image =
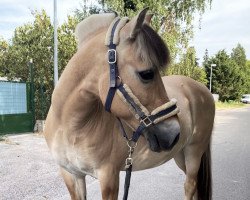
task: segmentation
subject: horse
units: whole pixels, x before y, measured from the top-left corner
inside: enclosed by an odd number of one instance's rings
[[[170,56],[168,48],[161,38],[150,26],[152,15],[148,13],[148,9],[144,9],[130,20],[126,17],[121,19],[114,13],[95,14],[85,19],[76,26],[76,35],[78,42],[78,49],[66,66],[53,92],[50,108],[46,120],[44,135],[52,156],[59,165],[61,173],[72,200],[86,200],[86,187],[85,176],[89,175],[98,179],[100,183],[101,194],[103,200],[114,200],[118,199],[119,181],[119,173],[133,162],[133,171],[143,170],[159,166],[173,158],[179,168],[185,172],[186,178],[184,185],[185,200],[198,199],[207,200],[211,199],[211,168],[210,145],[214,119],[215,109],[213,97],[205,86],[189,78],[177,75],[161,77],[160,72],[168,66]],[[130,150],[128,155],[129,144]]]

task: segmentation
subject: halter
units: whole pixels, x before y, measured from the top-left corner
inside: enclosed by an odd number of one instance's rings
[[[158,123],[176,114],[180,111],[176,105],[177,101],[174,99],[172,99],[168,102],[158,107],[150,113],[141,103],[138,98],[134,95],[132,91],[128,85],[122,83],[122,79],[120,78],[117,63],[117,53],[116,49],[117,43],[117,37],[114,43],[114,36],[118,37],[119,30],[116,29],[118,25],[121,29],[125,24],[123,19],[122,23],[119,17],[116,17],[111,25],[111,31],[109,40],[107,45],[109,49],[108,52],[108,61],[110,68],[110,86],[106,100],[105,105],[105,110],[111,113],[111,107],[114,96],[117,91],[119,96],[128,106],[130,111],[134,114],[135,118],[139,120],[139,125],[133,134],[132,138],[129,139],[126,134],[125,136],[127,139],[136,143],[138,140],[144,129],[148,127]],[[120,21],[123,26],[119,25]],[[119,79],[119,84],[118,82]]]
[[[174,99],[172,99],[168,102],[158,107],[150,113],[147,108],[142,105],[138,98],[134,95],[132,91],[128,85],[122,83],[122,80],[119,74],[117,63],[117,54],[116,47],[119,41],[118,40],[119,30],[125,25],[128,20],[126,17],[121,19],[117,17],[111,24],[107,33],[106,42],[105,42],[109,49],[108,52],[108,61],[110,69],[110,85],[108,93],[105,104],[105,110],[111,113],[111,107],[114,96],[116,92],[123,102],[128,105],[130,111],[134,114],[135,118],[139,120],[139,125],[133,133],[132,138],[129,138],[127,134],[120,119],[118,118],[123,135],[127,140],[127,144],[129,148],[129,155],[125,162],[126,174],[124,188],[124,193],[123,200],[127,200],[128,196],[128,192],[129,188],[132,169],[133,160],[132,155],[137,144],[137,142],[144,129],[160,122],[172,116],[176,115],[180,111],[176,105],[177,101]]]

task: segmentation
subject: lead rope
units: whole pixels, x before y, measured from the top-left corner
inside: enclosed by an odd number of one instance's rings
[[[120,119],[121,118],[117,118],[119,122],[121,131],[123,135],[123,137],[127,140],[127,144],[129,148],[129,154],[125,161],[125,165],[126,173],[124,185],[124,191],[123,200],[127,200],[128,199],[128,195],[130,184],[132,169],[133,160],[132,155],[137,145],[137,142],[135,142],[128,138],[128,136],[122,123]]]
[[[123,200],[127,200],[128,196],[128,195],[130,184],[132,169],[133,160],[132,155],[136,146],[137,146],[137,143],[133,142],[132,140],[128,140],[127,143],[127,144],[129,148],[129,155],[127,159],[126,157],[125,165],[126,173],[124,187],[124,193]]]
[[[126,173],[124,187],[124,193],[123,200],[127,200],[128,196],[128,195],[130,184],[132,169],[133,160],[132,155],[137,144],[138,143],[134,143],[134,147],[133,144],[132,146],[129,140],[127,143],[127,144],[129,147],[129,155],[125,162],[125,165]]]

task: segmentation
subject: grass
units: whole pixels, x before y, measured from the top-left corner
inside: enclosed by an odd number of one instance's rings
[[[0,142],[3,141],[7,140],[6,139],[6,137],[2,135],[2,137],[0,134]]]
[[[246,106],[246,104],[242,104],[244,103],[234,101],[222,102],[218,101],[220,102],[217,102],[215,103],[216,107],[216,109],[227,109],[240,108]]]

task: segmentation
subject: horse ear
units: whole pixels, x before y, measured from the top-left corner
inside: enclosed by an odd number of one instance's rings
[[[130,27],[131,27],[129,37],[132,39],[136,38],[137,35],[140,31],[146,17],[146,14],[149,8],[148,7],[144,9],[143,9],[138,15],[133,18],[132,19],[129,23]]]
[[[152,18],[154,14],[150,13],[151,14],[146,14],[144,22],[145,23],[149,25],[150,25],[151,21]]]

